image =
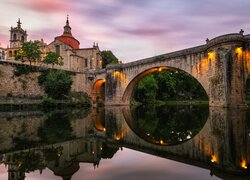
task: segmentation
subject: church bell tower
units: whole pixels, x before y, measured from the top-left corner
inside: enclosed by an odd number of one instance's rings
[[[21,24],[20,19],[20,18],[19,18],[17,23],[17,27],[11,27],[10,32],[10,48],[18,48],[20,47],[22,43],[27,41],[27,35],[28,37],[26,30],[23,30],[21,27],[22,22]]]

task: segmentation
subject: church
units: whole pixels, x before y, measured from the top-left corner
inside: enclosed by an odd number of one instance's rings
[[[49,51],[55,52],[62,57],[64,62],[63,66],[55,66],[55,68],[59,68],[72,71],[84,71],[102,69],[102,61],[98,44],[94,43],[92,47],[88,48],[80,48],[80,43],[72,34],[70,26],[68,16],[65,24],[63,34],[55,37],[53,41],[47,45],[42,38],[39,42],[41,53],[43,58]],[[27,41],[27,37],[28,35],[26,30],[22,29],[20,19],[18,18],[17,27],[11,27],[10,32],[10,46],[6,50],[7,55],[6,60],[14,60],[15,55],[20,47],[22,43]]]

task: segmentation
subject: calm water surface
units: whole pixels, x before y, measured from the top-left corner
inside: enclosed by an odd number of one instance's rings
[[[249,110],[232,110],[199,106],[169,106],[158,108],[152,106],[133,109],[125,107],[86,110],[82,109],[68,109],[49,111],[24,111],[0,112],[0,179],[76,179],[98,180],[121,179],[193,179],[250,179],[248,168],[250,161],[250,131]]]

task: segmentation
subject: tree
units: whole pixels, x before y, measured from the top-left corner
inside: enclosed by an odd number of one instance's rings
[[[45,81],[43,80],[42,84],[44,87],[45,92],[51,97],[55,99],[59,99],[64,98],[69,94],[71,88],[72,82],[73,84],[72,77],[68,73],[64,71],[60,71],[50,70],[46,77],[46,79]]]
[[[103,50],[105,51],[101,51],[102,63],[102,68],[104,68],[109,64],[118,64],[119,62],[118,58],[111,52],[113,51],[107,50]]]
[[[52,64],[52,69],[56,63],[57,66],[58,65],[62,66],[64,64],[62,60],[63,60],[61,56],[60,56],[54,52],[48,52],[48,53],[45,57],[43,61],[43,63],[48,64]]]
[[[145,102],[149,104],[153,104],[155,103],[158,87],[157,82],[152,74],[149,74],[139,82],[138,87],[137,85],[138,90],[137,95],[138,93],[138,98]]]
[[[141,80],[135,90],[135,100],[139,101],[143,103],[149,103],[154,99],[160,100],[161,101],[176,100],[180,100],[203,99],[207,99],[207,95],[205,91],[198,81],[195,78],[183,71],[169,70],[168,71],[152,73],[150,79],[148,74],[145,78]],[[153,98],[150,100],[149,95]],[[153,87],[157,87],[156,89]]]
[[[23,42],[22,45],[17,52],[17,54],[15,56],[15,60],[22,60],[24,62],[29,60],[30,66],[32,62],[35,62],[40,61],[41,57],[41,53],[39,45],[39,41],[31,41],[27,42]]]

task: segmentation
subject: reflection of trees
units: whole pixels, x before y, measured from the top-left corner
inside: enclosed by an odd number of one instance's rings
[[[142,109],[144,109],[144,113],[138,111],[137,117],[138,116],[138,120],[137,118],[139,129],[142,129],[145,133],[145,134],[149,135],[154,134],[154,133],[156,130],[159,122],[159,118],[157,116],[156,110],[154,105],[149,105],[151,106],[146,106]],[[143,114],[143,116],[139,116],[141,114]]]
[[[42,144],[61,142],[73,138],[72,131],[72,123],[74,126],[74,122],[84,118],[89,114],[89,109],[71,109],[73,108],[67,109],[66,108],[62,110],[58,109],[52,111],[48,111],[44,112],[42,117],[42,113],[38,113],[34,114],[30,112],[21,116],[13,114],[13,116],[16,120],[16,115],[20,120],[20,121],[15,131],[11,137],[12,142],[11,146],[12,150],[29,149],[27,148],[35,147]],[[28,121],[25,121],[27,117]]]
[[[69,115],[62,112],[50,112],[46,114],[47,118],[43,127],[39,128],[38,132],[38,136],[39,136],[42,142],[51,143],[59,142],[71,139],[72,138],[72,129],[70,121],[71,121]]]
[[[16,171],[20,172],[18,173],[20,174],[32,172],[39,169],[40,170],[45,169],[46,165],[46,163],[56,161],[54,162],[58,161],[58,160],[62,154],[63,147],[59,147],[53,148],[55,147],[49,147],[51,148],[36,149],[32,149],[18,153],[14,153],[12,159],[16,160],[15,161],[11,163],[12,167],[16,166],[15,171]]]
[[[139,130],[145,134],[153,139],[154,141],[163,143],[172,144],[184,141],[189,139],[195,136],[201,129],[205,123],[207,119],[208,115],[208,110],[207,106],[167,106],[157,109],[150,107],[143,107],[137,108],[135,112],[136,116],[136,122]]]

